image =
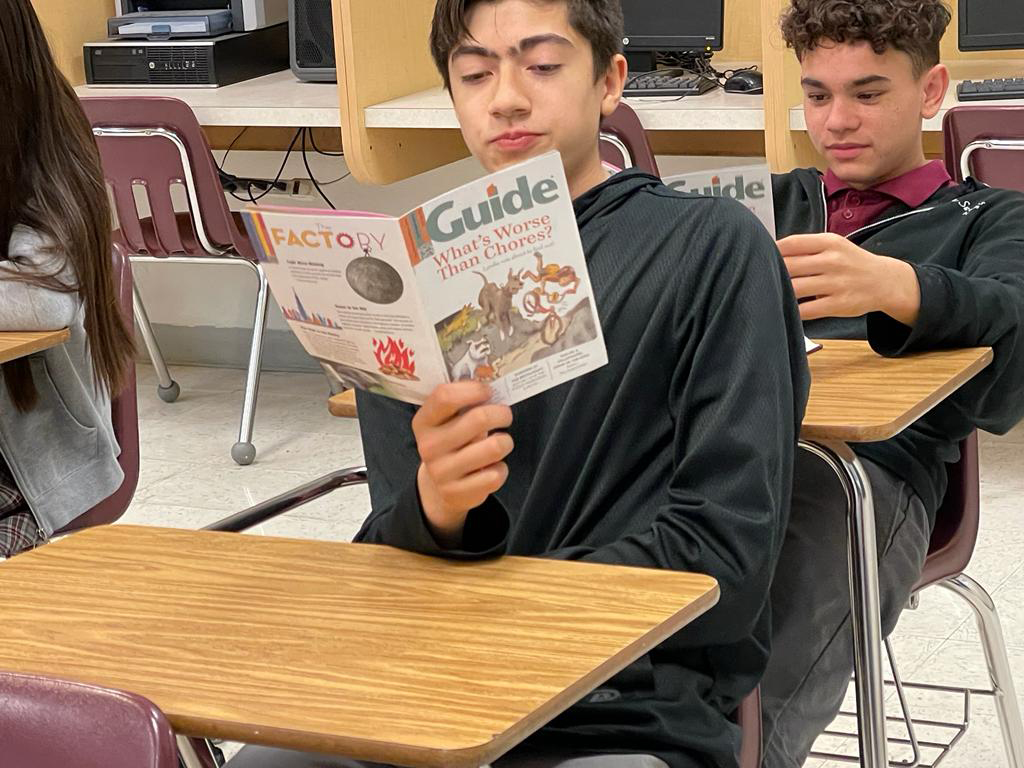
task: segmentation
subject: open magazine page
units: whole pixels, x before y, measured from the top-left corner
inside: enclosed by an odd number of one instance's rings
[[[489,381],[494,389],[496,402],[512,404],[606,364],[607,356],[561,158],[553,151],[458,188],[409,213],[402,222],[429,321],[433,328],[451,380],[475,379]]]
[[[330,365],[344,384],[418,404],[447,377],[436,350],[436,342],[423,310],[398,219],[347,212],[264,207],[244,211],[246,224],[273,293],[293,332],[310,355]]]
[[[743,204],[761,221],[772,237],[777,239],[770,167],[766,164],[757,164],[713,169],[664,177],[663,182],[672,189],[682,192],[707,196],[731,198]],[[809,354],[820,349],[821,345],[805,337],[805,350]]]

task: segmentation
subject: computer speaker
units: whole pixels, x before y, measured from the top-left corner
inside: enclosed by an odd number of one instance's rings
[[[307,81],[330,82],[337,80],[331,0],[289,0],[290,58],[292,71],[301,80]]]

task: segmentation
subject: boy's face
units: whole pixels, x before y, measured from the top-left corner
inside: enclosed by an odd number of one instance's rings
[[[453,102],[467,147],[489,172],[554,149],[560,151],[574,197],[603,179],[598,150],[600,116],[610,114],[618,104],[625,73],[625,60],[619,55],[607,74],[595,81],[592,49],[588,41],[570,26],[566,3],[523,0],[500,0],[475,4],[466,17],[470,38],[459,43],[448,58]]]
[[[905,53],[891,48],[877,55],[866,41],[839,44],[825,41],[814,49],[805,53],[801,62],[805,117],[811,141],[838,177],[855,188],[866,188],[896,177],[925,163],[921,135],[922,119],[933,117],[941,106],[949,81],[945,66],[937,65],[916,78],[911,58]]]

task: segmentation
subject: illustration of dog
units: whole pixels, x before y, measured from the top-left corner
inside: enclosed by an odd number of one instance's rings
[[[484,281],[484,285],[481,290],[478,298],[478,302],[483,312],[485,324],[490,323],[498,329],[499,337],[502,341],[513,334],[513,323],[512,319],[513,299],[518,292],[523,288],[523,281],[510,269],[508,273],[508,279],[504,286],[500,287],[496,284],[489,281],[485,275],[480,272],[475,271]]]
[[[466,353],[453,364],[451,370],[452,381],[458,381],[472,379],[489,378],[485,375],[492,370],[490,363],[491,348],[489,340],[485,337],[478,340],[470,341]]]

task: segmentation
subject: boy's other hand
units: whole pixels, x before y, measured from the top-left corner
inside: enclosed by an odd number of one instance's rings
[[[874,254],[835,234],[795,235],[779,240],[777,244],[787,267],[797,299],[801,301],[799,308],[803,321],[826,317],[858,317],[873,311],[882,312],[908,326],[914,326],[920,309],[920,290],[916,272],[910,264],[898,259]]]
[[[461,546],[463,528],[468,512],[481,504],[493,493],[503,486],[508,476],[508,468],[503,460],[513,450],[513,439],[503,430],[512,424],[512,413],[508,406],[487,404],[492,392],[487,385],[473,381],[442,384],[427,398],[411,422],[421,460],[417,482],[422,507],[432,533],[441,545],[449,549]]]

